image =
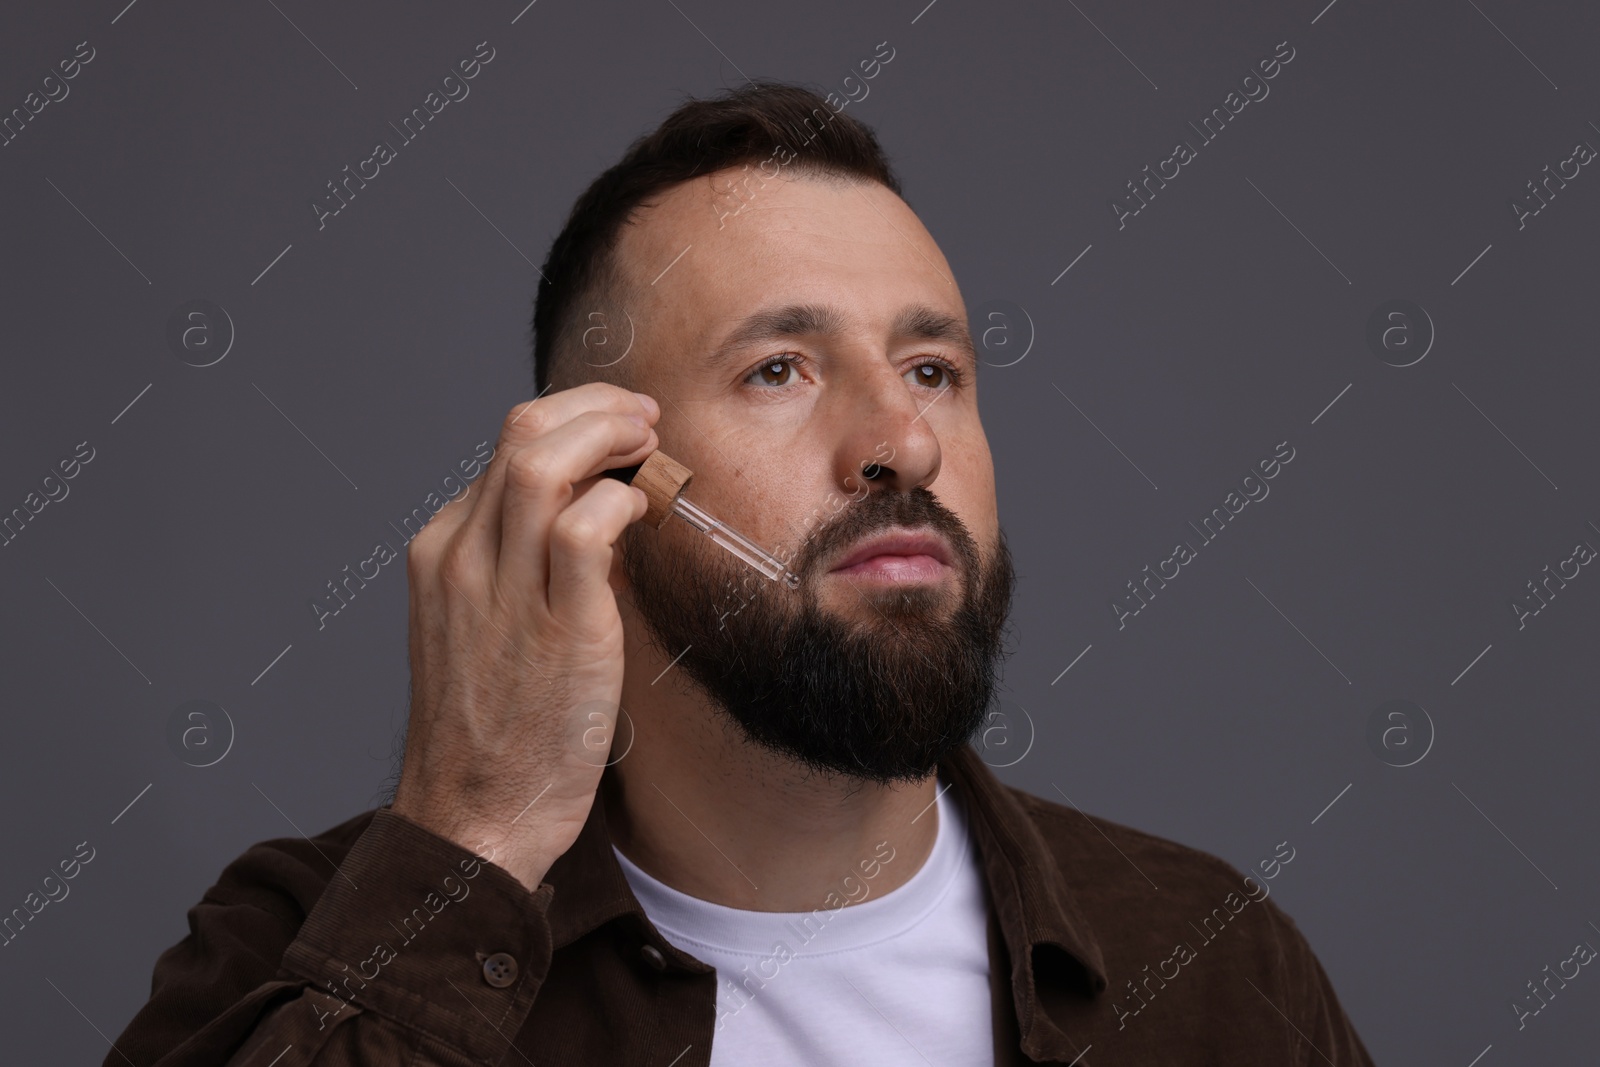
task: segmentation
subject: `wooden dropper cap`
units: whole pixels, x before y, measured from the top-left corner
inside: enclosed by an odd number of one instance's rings
[[[659,450],[652,453],[640,464],[605,470],[603,474],[639,488],[646,493],[648,500],[644,521],[659,529],[672,514],[673,503],[693,476],[691,470]]]

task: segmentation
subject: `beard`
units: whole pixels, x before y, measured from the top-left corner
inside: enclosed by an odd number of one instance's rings
[[[966,526],[924,487],[905,492],[874,490],[850,504],[793,550],[776,553],[802,579],[795,589],[773,581],[714,545],[696,542],[694,551],[668,551],[642,527],[628,526],[620,540],[623,569],[632,589],[632,602],[664,657],[679,655],[675,665],[751,742],[811,770],[882,784],[921,781],[978,731],[993,697],[1016,574],[1002,531],[986,564]],[[897,525],[942,534],[952,551],[958,581],[893,587],[857,585],[864,621],[852,622],[821,608],[818,593],[825,563],[862,538]]]

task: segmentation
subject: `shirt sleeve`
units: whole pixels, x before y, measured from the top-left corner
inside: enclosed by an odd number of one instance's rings
[[[549,970],[552,949],[548,910],[555,888],[547,882],[531,892],[510,873],[388,809],[379,809],[332,874],[314,843],[295,854],[258,845],[236,861],[188,914],[190,934],[162,954],[154,969],[151,998],[114,1043],[104,1067],[136,1062],[154,1067],[294,1067],[298,1065],[459,1065],[499,1061],[520,1029]]]
[[[1274,902],[1264,901],[1283,954],[1289,1003],[1284,1009],[1291,1023],[1304,1040],[1297,1042],[1296,1067],[1374,1067],[1372,1058],[1340,1003],[1331,982],[1303,934],[1289,915]]]

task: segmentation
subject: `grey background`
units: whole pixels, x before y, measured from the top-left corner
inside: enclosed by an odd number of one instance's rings
[[[885,39],[896,53],[849,112],[875,126],[973,310],[1011,300],[1032,323],[1026,358],[980,376],[1003,516],[1021,574],[1004,718],[985,738],[1004,780],[1252,867],[1286,839],[1297,854],[1271,888],[1308,937],[1379,1063],[1570,1064],[1600,1036],[1600,979],[1581,975],[1519,1033],[1510,1001],[1583,939],[1600,946],[1593,690],[1600,581],[1588,567],[1520,631],[1510,602],[1581,539],[1600,546],[1594,435],[1597,175],[1590,165],[1520,231],[1507,201],[1584,139],[1600,146],[1599,15],[1591,5],[1468,0],[1202,5],[715,2],[313,6],[302,0],[12,6],[0,21],[0,111],[10,112],[84,38],[98,54],[0,157],[6,273],[0,407],[0,512],[10,512],[83,439],[96,456],[0,555],[5,742],[0,748],[1,913],[86,839],[96,857],[0,956],[0,1009],[7,1062],[96,1062],[147,995],[154,957],[185,934],[184,913],[231,858],[257,839],[318,831],[378,802],[407,699],[405,570],[392,564],[319,633],[306,601],[381,538],[531,391],[527,328],[535,270],[576,194],[682,98],[768,75],[833,90]],[[485,39],[497,52],[470,88],[320,233],[309,202]],[[1297,50],[1270,88],[1120,231],[1107,205],[1285,39]],[[1270,487],[1122,630],[1108,605],[1284,439],[1297,451]],[[1438,332],[1427,358],[1404,369],[1382,363],[1363,339],[1370,312],[1395,297],[1422,304]],[[196,297],[224,306],[237,332],[227,359],[202,369],[180,363],[164,338],[169,314]],[[225,759],[195,769],[168,747],[168,718],[190,699],[222,705],[237,732]],[[1433,729],[1413,723],[1414,766],[1393,768],[1365,740],[1369,716],[1392,698],[1422,705]]]

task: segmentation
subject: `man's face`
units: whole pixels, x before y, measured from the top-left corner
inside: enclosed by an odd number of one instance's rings
[[[1000,639],[1014,579],[996,516],[992,462],[977,408],[974,358],[963,303],[939,248],[902,200],[875,182],[839,184],[788,175],[747,184],[738,200],[724,191],[740,171],[725,171],[675,187],[638,215],[618,246],[634,333],[626,374],[632,387],[658,398],[663,414],[657,426],[663,450],[696,472],[684,495],[790,564],[802,580],[793,588],[762,576],[677,519],[657,531],[631,526],[623,538],[620,566],[638,618],[676,665],[757,742],[815,768],[883,782],[921,778],[980,726],[993,690]]]

